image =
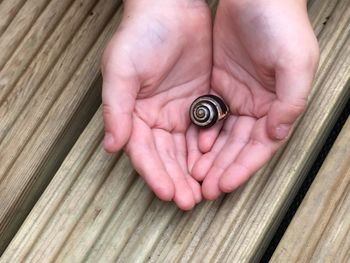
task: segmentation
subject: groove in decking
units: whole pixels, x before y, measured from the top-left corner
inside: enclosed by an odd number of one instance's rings
[[[21,41],[29,31],[34,23],[40,16],[40,15],[46,8],[49,4],[51,0],[27,0],[23,6],[15,17],[8,26],[4,34],[7,37],[0,37],[0,69],[2,69],[7,60],[11,55]]]
[[[298,127],[290,141],[263,170],[258,173],[246,186],[216,202],[204,202],[191,213],[180,212],[174,205],[158,201],[133,170],[125,155],[117,162],[118,157],[105,154],[100,146],[103,137],[101,111],[97,113],[76,144],[8,248],[0,262],[28,260],[39,261],[46,260],[69,261],[124,260],[160,262],[193,260],[198,262],[249,261],[258,259],[285,209],[292,198],[331,126],[349,94],[347,83],[349,76],[349,26],[350,16],[346,1],[339,1],[330,5],[326,1],[314,0],[310,6],[313,24],[319,34],[322,52],[319,72],[316,79],[308,110],[299,123]],[[33,118],[38,126],[29,131],[23,145],[23,152],[17,157],[16,152],[12,152],[13,163],[0,186],[9,186],[18,192],[8,192],[9,204],[18,209],[30,209],[34,202],[24,205],[25,199],[41,192],[35,190],[36,177],[52,176],[51,162],[55,162],[54,151],[58,148],[58,155],[63,153],[62,137],[64,133],[70,134],[68,126],[77,121],[72,119],[80,114],[70,114],[69,109],[82,112],[73,105],[82,105],[81,99],[91,94],[98,76],[98,65],[94,59],[101,54],[103,46],[120,19],[120,12],[114,18],[93,48],[84,61],[79,60],[80,67],[71,67],[68,72],[76,72],[64,81],[56,83],[53,75],[39,85],[45,88],[34,92],[35,96],[26,107],[30,109],[37,108],[44,93],[51,100],[42,112]],[[5,137],[10,143],[20,130],[29,124],[18,125],[28,117],[23,111],[13,127],[13,138]],[[7,213],[2,219],[0,211],[0,223],[7,226],[17,210],[10,211],[11,207],[7,207]],[[46,93],[45,86],[50,84],[60,87],[58,92]],[[68,59],[58,60],[52,71],[61,74],[60,62]],[[77,95],[72,92],[77,85],[81,89]],[[29,173],[25,179],[14,180],[25,173]],[[68,103],[66,98],[71,98],[76,102]],[[326,25],[323,19],[331,15]],[[78,45],[82,39],[77,39],[74,45]],[[90,80],[83,80],[84,76],[90,76]],[[34,160],[26,159],[32,154]],[[86,69],[90,64],[93,70]],[[88,89],[82,91],[84,84]],[[61,120],[61,115],[68,119]]]
[[[237,191],[215,202],[205,202],[189,213],[182,213],[174,205],[157,200],[139,177],[135,179],[132,167],[123,156],[109,174],[104,167],[113,167],[116,161],[99,147],[94,150],[89,145],[101,143],[103,135],[101,112],[97,113],[64,162],[41,198],[4,254],[4,258],[18,260],[29,258],[39,262],[44,253],[45,258],[59,261],[90,262],[116,260],[122,261],[126,259],[134,261],[168,262],[192,260],[196,262],[245,262],[255,260],[259,258],[285,210],[288,206],[336,118],[349,95],[347,84],[349,77],[349,28],[350,14],[345,8],[347,1],[339,1],[334,9],[325,8],[325,1],[314,1],[311,7],[315,15],[318,7],[323,14],[314,17],[322,24],[319,36],[321,51],[320,69],[316,79],[308,110],[300,121],[297,129],[288,144],[277,154],[273,160],[243,187]],[[333,10],[332,17],[325,25],[321,18],[329,14],[329,10]],[[88,166],[84,168],[70,170],[73,164],[78,167],[80,161]],[[52,240],[57,234],[59,239]],[[46,249],[49,242],[51,249]],[[92,153],[95,159],[91,159]]]
[[[335,143],[317,175],[301,205],[278,246],[270,262],[279,262],[288,256],[289,262],[318,262],[322,261],[337,262],[349,262],[349,258],[350,238],[349,240],[350,222],[349,214],[350,212],[350,151],[348,145],[350,138],[350,117],[344,126]]]
[[[12,105],[13,101],[9,98],[6,98],[11,92],[13,88],[17,83],[20,78],[33,68],[33,64],[38,63],[42,64],[42,69],[51,69],[44,64],[47,59],[52,63],[55,63],[59,54],[63,52],[66,46],[69,42],[87,16],[90,9],[97,0],[84,1],[82,5],[79,0],[73,1],[66,1],[53,1],[42,14],[24,38],[14,50],[12,56],[8,58],[4,67],[1,71],[0,77],[2,81],[0,93],[0,106],[5,101],[7,105]],[[3,38],[10,39],[6,34]],[[39,73],[45,75],[45,71]],[[79,11],[79,15],[75,14]]]
[[[84,87],[71,87],[73,81],[84,77],[77,75],[78,68],[82,68],[90,72],[92,68],[95,69],[93,81],[97,78],[99,69],[98,60],[94,58],[87,58],[86,55],[92,56],[90,50],[96,41],[102,28],[104,28],[111,15],[114,11],[114,1],[110,0],[110,6],[104,2],[100,2],[99,9],[94,10],[96,15],[88,17],[80,31],[74,38],[53,68],[48,74],[42,83],[35,83],[40,85],[39,88],[31,82],[27,82],[29,86],[24,87],[20,86],[22,92],[26,93],[30,90],[30,86],[34,86],[34,94],[30,94],[30,100],[26,106],[27,110],[22,112],[12,127],[6,127],[6,132],[5,137],[0,145],[0,161],[3,163],[0,171],[0,179],[5,180],[6,176],[28,142],[37,132],[40,133],[39,127],[46,115],[57,101],[58,98],[64,96],[65,93],[73,93],[67,89],[76,89],[77,94],[69,94],[65,100],[69,105],[69,100],[73,100],[76,97],[82,98],[79,93],[79,89],[84,89]],[[86,32],[93,27],[95,31]],[[59,118],[64,122],[69,120]],[[30,76],[36,75],[34,71]],[[40,70],[40,63],[37,70]],[[5,124],[7,115],[4,118]],[[94,52],[99,52],[96,48]],[[31,80],[36,81],[36,77]],[[86,63],[81,64],[82,60]],[[94,68],[91,66],[95,64]],[[102,48],[100,47],[100,53]]]
[[[4,102],[0,106],[0,115],[2,119],[0,127],[0,144],[6,135],[8,136],[13,124],[25,107],[30,107],[27,102],[38,92],[43,92],[44,85],[52,85],[56,74],[60,69],[67,71],[62,73],[68,73],[61,79],[66,79],[74,73],[66,66],[69,62],[67,58],[77,49],[77,43],[79,39],[85,37],[89,44],[96,40],[90,39],[85,33],[89,26],[93,26],[95,22],[88,15],[90,10],[94,5],[96,0],[85,1],[85,5],[81,5],[79,0],[75,3],[58,26],[53,34],[48,40],[38,55],[31,62],[26,50],[26,46],[21,50],[16,59],[21,58],[21,67],[16,67],[19,61],[9,61],[9,66],[4,71],[0,73],[0,78],[7,81],[2,88],[0,94],[6,96],[4,93],[8,92]],[[72,57],[72,63],[79,66],[83,57],[80,60]],[[54,86],[53,88],[47,87],[48,88],[60,91],[62,88]],[[76,15],[77,9],[82,12],[81,16]],[[96,30],[90,33],[97,34]],[[83,24],[85,28],[80,28]]]
[[[0,145],[0,159],[1,163],[0,172],[0,194],[1,198],[0,221],[0,233],[2,237],[0,246],[0,250],[4,248],[18,226],[29,211],[35,200],[33,196],[37,197],[44,189],[35,187],[39,185],[46,185],[44,181],[49,182],[53,175],[54,170],[50,168],[56,167],[59,162],[51,157],[62,159],[62,154],[70,149],[62,149],[74,143],[74,139],[86,120],[81,120],[77,123],[71,123],[75,116],[79,115],[76,111],[82,108],[86,110],[88,105],[81,107],[81,102],[86,102],[85,98],[90,97],[88,102],[92,105],[96,102],[100,103],[100,95],[94,98],[89,94],[96,94],[96,88],[92,85],[99,77],[99,58],[106,43],[120,20],[120,13],[114,14],[121,2],[111,1],[100,1],[82,25],[79,30],[51,70],[42,82],[35,78],[37,73],[42,71],[40,61],[36,63],[33,71],[26,75],[28,79],[23,83],[25,87],[16,85],[24,94],[18,97],[25,95],[30,99],[14,124],[3,130],[5,136]],[[67,130],[72,131],[71,138],[65,134],[65,141],[60,141]],[[43,170],[52,172],[49,174],[42,174]],[[27,96],[31,89],[33,94]],[[90,109],[90,116],[85,115],[89,119],[92,113]],[[57,153],[55,149],[63,151]],[[70,129],[72,124],[75,130]],[[26,202],[26,207],[21,206]],[[79,116],[84,116],[83,112]]]
[[[24,5],[24,3],[28,0],[2,0],[0,3],[1,16],[0,17],[0,38],[4,32],[5,32],[7,28],[16,17],[16,16],[20,11],[20,10]]]

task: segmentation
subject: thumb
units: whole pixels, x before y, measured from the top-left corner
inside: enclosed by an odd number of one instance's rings
[[[268,113],[267,121],[267,125],[268,133],[270,138],[276,140],[282,140],[287,138],[292,128],[294,123],[298,117],[304,110],[306,104],[298,104],[290,101],[286,102],[279,99],[272,103],[271,107]]]
[[[314,74],[314,71],[310,72],[310,69],[306,70],[305,69],[301,70],[291,69],[293,70],[284,70],[280,72],[276,72],[276,93],[277,97],[273,103],[272,103],[267,115],[267,131],[270,138],[274,140],[282,140],[288,137],[289,134],[293,127],[293,125],[299,116],[304,112],[307,102],[311,87]]]
[[[115,152],[121,149],[127,142],[131,134],[132,128],[132,114],[134,109],[138,88],[138,81],[132,78],[120,76],[114,70],[109,70],[107,66],[103,71],[103,86],[102,90],[103,112],[104,124],[105,130],[104,147],[107,152]]]

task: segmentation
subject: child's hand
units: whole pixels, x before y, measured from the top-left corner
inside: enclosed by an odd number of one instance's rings
[[[210,130],[201,132],[199,139],[199,147],[203,152],[207,152],[195,165],[192,171],[193,176],[198,180],[203,180],[202,189],[204,197],[211,199],[217,198],[221,192],[231,192],[242,184],[268,161],[283,143],[290,132],[298,116],[304,111],[318,62],[319,51],[316,39],[308,19],[305,0],[221,0],[217,12],[214,28],[214,62],[212,80],[212,91],[225,99],[231,109],[231,116],[226,120],[222,129],[219,123]]]
[[[103,77],[103,102],[105,129],[106,133],[104,143],[106,151],[115,152],[124,147],[136,169],[159,198],[166,200],[174,200],[179,207],[186,210],[191,208],[201,200],[201,194],[200,185],[189,175],[187,163],[187,141],[190,151],[198,149],[196,129],[190,128],[188,109],[192,101],[198,96],[208,92],[212,62],[212,36],[210,12],[205,2],[201,0],[126,0],[125,5],[124,16],[121,24],[105,51],[102,65]],[[194,158],[198,158],[199,150]]]

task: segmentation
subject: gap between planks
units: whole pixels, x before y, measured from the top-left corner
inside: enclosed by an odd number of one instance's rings
[[[312,184],[307,194],[273,255],[271,262],[280,262],[287,257],[289,262],[318,262],[322,261],[333,262],[349,262],[350,258],[350,241],[349,237],[350,225],[350,151],[348,145],[350,138],[350,119],[349,117],[331,150]]]
[[[39,262],[44,253],[46,259],[56,260],[61,262],[75,260],[75,262],[101,260],[132,259],[136,262],[148,259],[152,262],[187,260],[206,262],[238,261],[244,262],[258,259],[263,250],[264,242],[269,239],[280,217],[308,169],[308,163],[316,154],[332,124],[332,118],[336,117],[345,98],[349,95],[346,85],[348,73],[347,58],[350,52],[345,48],[350,44],[347,38],[349,17],[342,7],[346,1],[340,1],[334,14],[333,22],[329,21],[321,35],[321,64],[310,106],[302,119],[295,133],[283,151],[246,185],[233,194],[226,196],[222,202],[206,202],[197,207],[193,212],[179,215],[178,210],[172,205],[156,200],[141,180],[127,177],[133,170],[126,160],[117,164],[110,174],[103,167],[116,163],[98,147],[92,160],[90,150],[85,154],[82,150],[91,140],[96,144],[92,130],[98,133],[102,141],[102,126],[99,130],[95,127],[101,122],[100,112],[98,112],[73,149],[3,256],[9,259],[29,259]],[[83,170],[70,172],[69,167],[78,159],[87,164]],[[103,172],[103,182],[89,183],[97,177]],[[128,182],[121,181],[119,186],[109,185],[110,179],[117,185],[121,176]],[[187,229],[184,225],[191,220],[198,222]],[[314,5],[318,3],[324,7],[327,1],[315,1]],[[70,196],[64,196],[66,191],[70,191]],[[181,217],[180,223],[176,221],[175,217]],[[124,192],[128,196],[121,200]],[[134,182],[129,189],[130,179]],[[179,232],[185,233],[177,238]],[[43,215],[44,210],[50,217]],[[52,242],[47,250],[48,241]],[[177,251],[171,251],[176,245]],[[151,201],[151,206],[145,211]],[[59,194],[60,198],[53,198]],[[87,193],[89,197],[83,198]]]
[[[93,84],[99,76],[99,61],[95,58],[100,57],[106,43],[114,31],[115,27],[119,22],[121,16],[120,12],[115,14],[118,5],[113,0],[109,1],[100,1],[93,14],[87,18],[77,35],[73,39],[48,76],[43,83],[36,83],[40,88],[36,90],[27,107],[27,111],[22,113],[1,144],[0,161],[5,165],[0,167],[0,177],[2,181],[0,185],[1,206],[0,213],[0,232],[2,237],[0,246],[0,250],[5,248],[7,244],[35,202],[33,196],[38,197],[44,188],[34,188],[39,185],[44,186],[50,181],[60,161],[52,158],[64,159],[65,146],[72,145],[79,131],[91,116],[94,103],[100,103],[100,96],[92,97],[91,94],[96,94]],[[91,108],[86,120],[81,122],[74,121],[75,131],[70,130],[74,116],[80,116],[76,111],[87,108],[89,104],[81,106],[90,97]],[[60,79],[67,73],[71,73],[64,80]],[[64,136],[65,131],[74,132],[69,135]],[[66,71],[61,67],[65,65]],[[96,31],[93,35],[91,30]],[[64,148],[62,152],[57,151]],[[40,70],[40,63],[37,68]],[[63,135],[64,140],[60,141]],[[83,56],[84,60],[80,62]]]

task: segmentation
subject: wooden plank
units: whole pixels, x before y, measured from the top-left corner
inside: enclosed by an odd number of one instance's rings
[[[0,36],[1,36],[11,22],[13,20],[25,1],[26,0],[5,0],[0,2],[0,8],[2,16],[1,14],[0,18]]]
[[[315,32],[318,36],[320,32],[321,32],[325,25],[331,17],[331,15],[338,3],[338,1],[326,1],[312,0],[308,0],[308,10],[309,16],[313,18],[311,22]]]
[[[349,66],[350,42],[349,36],[350,28],[350,10],[348,6],[348,1],[340,1],[325,28],[320,34],[321,57],[319,70],[316,80],[309,107],[293,136],[272,171],[269,166],[250,182],[256,187],[251,190],[260,192],[251,207],[248,206],[249,211],[241,223],[235,222],[234,226],[237,232],[220,238],[222,242],[216,252],[221,258],[230,262],[237,261],[243,261],[258,260],[263,252],[280,220],[293,198],[331,128],[349,97],[349,89],[348,85],[350,70]],[[197,248],[201,259],[205,257],[203,250],[206,246]],[[252,199],[247,195],[248,200]],[[238,217],[238,213],[233,216]],[[264,180],[266,184],[262,185]]]
[[[6,36],[0,38],[0,50],[1,48],[0,57],[0,70],[6,62],[9,57],[16,48],[16,47],[20,42],[31,27],[32,25],[38,18],[42,12],[51,0],[27,0],[24,4],[11,22],[8,26],[6,30]]]
[[[335,9],[325,8],[325,0],[315,0],[311,6],[323,28],[319,33],[322,53],[320,69],[316,79],[310,105],[287,146],[278,153],[275,158],[248,183],[234,193],[214,202],[204,202],[191,212],[185,213],[180,211],[171,203],[162,202],[156,199],[140,178],[134,176],[133,169],[124,156],[119,159],[105,154],[100,146],[94,147],[102,141],[103,133],[100,110],[96,115],[75,146],[9,246],[0,261],[29,261],[40,262],[43,254],[48,261],[71,262],[102,262],[130,260],[134,262],[189,262],[250,262],[259,258],[285,210],[288,206],[332,125],[344,102],[349,97],[349,90],[346,84],[349,78],[349,28],[350,14],[347,5],[348,0],[337,1]],[[326,24],[318,17],[328,17],[331,13],[331,18]],[[324,13],[319,16],[317,8]]]
[[[45,78],[57,60],[59,56],[64,50],[89,13],[97,0],[90,0],[82,2],[78,0],[73,2],[68,0],[62,1],[53,1],[48,7],[17,48],[0,73],[0,117],[2,121],[0,125],[0,142],[4,139],[13,124],[29,100],[38,89],[41,83]],[[69,4],[71,4],[69,10],[66,10]],[[51,34],[52,28],[55,31]],[[6,34],[2,37],[7,38]],[[63,14],[63,18],[59,21]]]
[[[350,149],[349,144],[350,138],[350,117],[338,137],[297,212],[277,248],[270,262],[281,262],[288,257],[288,262],[350,262],[350,239],[349,237],[350,229]]]
[[[12,111],[19,115],[14,118],[13,124],[2,129],[4,137],[0,143],[0,229],[0,252],[4,248],[23,220],[54,174],[53,173],[86,123],[100,103],[99,88],[95,83],[99,76],[100,63],[99,59],[106,44],[120,20],[121,13],[116,13],[117,9],[121,2],[112,0],[104,1],[100,0],[87,16],[86,15],[87,8],[83,7],[80,15],[80,1],[73,5],[77,8],[68,10],[69,15],[61,21],[66,23],[68,18],[72,19],[73,11],[75,16],[82,16],[87,18],[82,25],[79,19],[73,19],[78,25],[74,27],[79,29],[65,48],[63,42],[70,39],[61,40],[57,38],[48,41],[52,44],[55,39],[60,43],[63,52],[57,61],[47,52],[50,45],[46,46],[42,55],[33,60],[32,68],[30,67],[13,89],[9,97],[13,95],[15,99],[11,100],[11,104],[1,108],[3,115],[12,119],[10,109],[6,114],[6,108],[11,109],[19,104],[25,106],[20,112]],[[65,34],[65,26],[70,26],[70,23],[56,25],[62,30],[52,35],[58,37]],[[0,125],[7,125],[6,118]],[[46,70],[46,74],[39,73]]]

